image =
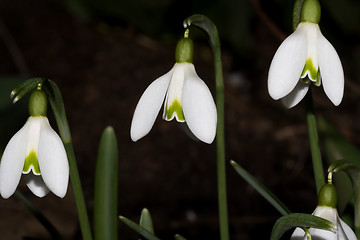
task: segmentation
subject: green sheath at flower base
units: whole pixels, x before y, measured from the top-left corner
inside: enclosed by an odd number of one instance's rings
[[[185,120],[185,119],[182,108],[180,101],[177,99],[175,99],[170,106],[166,106],[164,114],[164,119],[169,121],[173,119],[173,115],[175,114],[177,121],[184,122]]]
[[[321,14],[321,8],[318,0],[304,0],[301,11],[301,22],[309,22],[318,24],[320,20]]]
[[[31,151],[27,157],[26,156],[23,169],[23,173],[26,174],[30,172],[32,170],[34,175],[41,175],[38,159],[36,153],[33,151]]]
[[[194,49],[192,40],[188,38],[184,38],[180,40],[179,41],[177,44],[175,54],[175,58],[177,63],[193,63],[193,49]]]
[[[29,104],[29,114],[33,117],[46,116],[47,108],[47,99],[46,95],[43,91],[39,90],[35,90],[31,95],[30,97]]]
[[[331,183],[325,183],[321,188],[319,194],[318,206],[324,206],[334,208],[336,208],[337,200],[337,192],[335,186]]]

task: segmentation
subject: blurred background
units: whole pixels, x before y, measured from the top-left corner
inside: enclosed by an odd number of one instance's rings
[[[267,73],[273,55],[283,39],[292,33],[292,10],[294,1],[284,0],[152,0],[14,0],[10,1],[0,0],[0,150],[2,151],[11,137],[27,120],[27,100],[23,99],[13,106],[8,95],[21,81],[31,77],[46,77],[56,82],[62,92],[89,213],[92,219],[94,176],[98,144],[103,130],[108,125],[113,126],[117,135],[119,151],[119,214],[138,222],[142,208],[147,207],[152,215],[156,234],[163,239],[170,239],[177,233],[189,239],[219,239],[218,229],[216,177],[216,144],[209,145],[189,139],[179,123],[162,121],[160,114],[152,130],[147,136],[135,143],[131,141],[129,133],[132,114],[142,93],[151,82],[168,71],[173,66],[176,42],[183,36],[183,19],[195,13],[206,14],[217,26],[221,38],[225,85],[226,127],[226,159],[238,162],[261,181],[294,212],[311,213],[316,205],[316,192],[313,178],[305,114],[303,102],[289,110],[270,98],[267,91]],[[360,145],[360,107],[358,103],[360,94],[360,2],[356,0],[321,0],[322,8],[321,30],[338,52],[343,64],[346,80],[344,100],[339,107],[334,107],[324,94],[323,89],[314,87],[315,111],[335,127],[344,138],[352,142],[356,147]],[[268,239],[273,225],[281,215],[251,187],[227,163],[229,216],[231,239]],[[0,239],[50,239],[48,233],[14,196],[7,200],[0,199]],[[68,239],[81,239],[71,187],[63,200],[51,194],[41,199],[34,197],[22,181],[18,189],[34,203]],[[193,27],[189,33],[195,44],[194,63],[198,74],[207,84],[211,91],[215,92],[213,56],[204,33]],[[119,235],[121,239],[136,239],[138,235],[119,222]],[[50,124],[57,128],[49,109]]]

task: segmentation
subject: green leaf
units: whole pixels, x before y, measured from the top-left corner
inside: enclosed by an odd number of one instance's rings
[[[335,227],[333,223],[329,221],[319,217],[308,214],[297,213],[293,213],[282,217],[277,220],[272,230],[271,236],[270,240],[277,240],[286,232],[291,229],[296,227],[307,228],[313,228],[322,229],[334,232],[335,234]]]
[[[149,231],[143,227],[142,227],[131,220],[125,217],[121,216],[120,215],[119,219],[129,227],[138,233],[145,238],[149,240],[160,240],[160,238],[159,238],[154,235]]]
[[[154,234],[154,231],[152,219],[150,213],[148,209],[144,208],[141,213],[140,222],[140,226],[144,228],[153,234]]]
[[[113,239],[117,239],[117,230],[118,222],[117,218],[118,214],[117,212],[118,188],[118,156],[116,136],[112,127],[107,127],[103,132],[100,142],[96,167],[95,178],[94,216],[94,240]]]
[[[230,162],[233,167],[238,174],[247,182],[258,191],[259,195],[260,194],[273,206],[283,215],[287,215],[287,214],[291,213],[289,209],[269,190],[260,182],[253,176],[249,173],[247,171],[234,161],[231,160]]]

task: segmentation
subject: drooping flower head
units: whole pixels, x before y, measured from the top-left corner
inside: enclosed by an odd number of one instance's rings
[[[35,90],[32,94],[29,101],[29,110],[30,116],[25,124],[10,140],[5,149],[0,162],[0,193],[3,198],[8,198],[14,193],[19,183],[22,174],[24,174],[27,185],[34,194],[39,197],[43,197],[50,191],[61,198],[65,196],[67,190],[69,174],[69,169],[67,157],[62,141],[55,131],[52,129],[46,116],[47,104],[46,94],[40,90]]]
[[[323,218],[333,223],[336,229],[336,233],[331,232],[326,230],[313,228],[309,228],[309,231],[313,240],[355,240],[357,239],[355,234],[352,230],[339,216],[336,208],[337,200],[337,193],[335,187],[332,183],[327,183],[322,186],[319,193],[319,198],[318,205],[312,215]],[[296,228],[294,232],[291,237],[291,240],[307,240],[305,233],[301,228]]]
[[[200,140],[209,144],[213,142],[216,133],[217,115],[216,107],[210,91],[204,82],[197,76],[193,63],[193,44],[191,39],[189,39],[186,32],[185,37],[178,42],[176,49],[176,62],[172,69],[167,73],[160,77],[150,84],[141,97],[136,107],[132,120],[130,133],[132,141],[136,141],[148,134],[151,129],[163,104],[163,119],[169,121],[175,118],[179,122],[185,122],[193,134]]]
[[[316,86],[323,85],[324,91],[333,104],[337,106],[341,103],[344,89],[344,75],[342,65],[338,55],[336,51],[329,41],[322,35],[318,24],[320,20],[320,3],[316,0],[305,0],[302,6],[301,15],[301,20],[296,29],[289,37],[285,39],[276,52],[271,63],[268,76],[268,90],[271,97],[276,100],[281,99],[283,103],[286,107],[290,108],[298,104],[306,94],[312,82]]]

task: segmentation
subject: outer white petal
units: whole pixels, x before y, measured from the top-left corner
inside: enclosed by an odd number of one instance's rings
[[[338,219],[338,231],[339,239],[356,240],[357,240],[357,238],[355,234],[351,228],[343,221],[339,218]]]
[[[48,194],[50,190],[48,189],[43,180],[41,176],[37,176],[31,173],[24,175],[24,179],[26,180],[28,188],[32,191],[34,195],[35,195],[38,197],[43,197]]]
[[[29,122],[28,120],[25,125],[11,138],[4,151],[2,157],[0,164],[0,193],[3,198],[9,198],[15,191],[17,187],[21,177],[27,150]]]
[[[336,51],[329,41],[323,36],[320,31],[318,38],[318,54],[320,73],[322,78],[322,82],[324,90],[329,99],[332,101],[335,106],[339,105],[342,101],[344,89],[344,74],[341,62],[339,57]]]
[[[299,25],[295,32],[292,33],[289,37],[285,39],[276,52],[273,58],[269,69],[268,80],[268,90],[271,97],[276,100],[282,98],[290,93],[294,88],[299,80],[306,61],[307,53],[306,49],[307,45],[306,40],[306,35],[303,29]]]
[[[197,75],[193,64],[185,63],[189,65],[186,70],[182,96],[182,104],[185,120],[189,128],[196,137],[200,140],[208,144],[212,143],[216,135],[217,115],[216,107],[211,93],[206,85]]]
[[[309,231],[312,237],[312,240],[338,240],[338,238],[336,234],[330,231],[318,229],[310,228]],[[300,228],[296,228],[290,239],[291,240],[307,240],[307,238],[304,231]]]
[[[38,148],[38,159],[42,178],[46,185],[53,193],[61,198],[65,196],[67,190],[69,175],[69,167],[66,152],[63,144],[60,138],[54,130],[50,126],[48,121],[46,117],[43,117],[42,119],[40,136]]]
[[[303,82],[305,81],[299,80],[297,85],[295,87],[288,95],[281,99],[282,103],[288,108],[291,108],[297,105],[304,97],[308,91],[310,84],[310,82],[308,83]]]
[[[133,117],[131,125],[130,133],[132,141],[136,141],[148,134],[152,127],[154,123],[162,105],[164,100],[175,65],[169,72],[162,76],[157,79],[151,83],[142,95],[136,107]]]

